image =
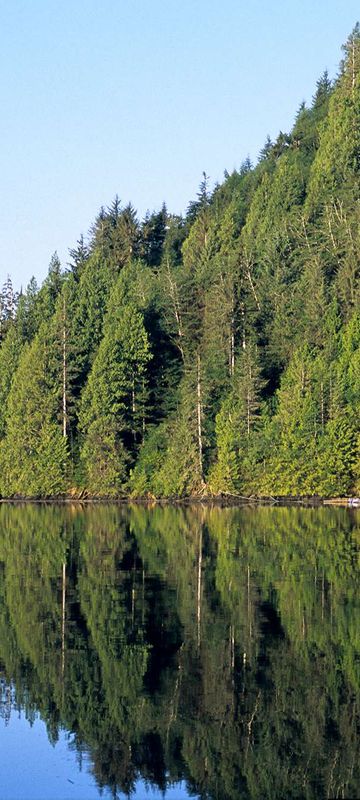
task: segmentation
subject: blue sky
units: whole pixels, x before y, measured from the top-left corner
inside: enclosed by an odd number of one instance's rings
[[[0,0],[1,123],[0,286],[10,272],[17,287],[28,282],[33,273],[39,281],[45,276],[52,252],[57,249],[63,264],[81,232],[86,234],[100,206],[110,204],[116,192],[124,203],[131,201],[142,215],[166,202],[170,211],[182,212],[196,193],[204,169],[213,182],[222,179],[224,169],[236,168],[248,154],[254,161],[268,134],[274,138],[280,129],[289,130],[301,100],[311,101],[317,79],[326,67],[334,78],[341,56],[341,48],[360,14],[359,4],[352,0],[303,0],[295,3],[288,0],[135,0],[35,0]]]

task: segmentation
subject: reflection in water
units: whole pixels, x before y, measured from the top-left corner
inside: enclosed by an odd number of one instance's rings
[[[97,785],[115,794],[132,793],[140,780],[161,790],[184,781],[188,794],[208,799],[360,797],[359,750],[360,695],[359,564],[360,514],[342,509],[225,509],[94,506],[86,508],[0,506],[0,712],[5,718],[15,706],[22,709],[30,721],[40,714],[51,742],[56,742],[63,728],[70,732],[80,765],[83,753],[89,754]]]

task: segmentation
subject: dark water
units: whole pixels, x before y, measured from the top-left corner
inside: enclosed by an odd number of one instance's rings
[[[80,507],[0,507],[0,798],[7,800],[117,797],[234,799],[243,798],[360,798],[360,512],[341,509],[213,509]]]

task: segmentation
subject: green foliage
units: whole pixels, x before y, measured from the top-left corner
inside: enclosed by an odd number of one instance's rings
[[[238,356],[230,393],[223,402],[219,413],[216,419],[216,430],[217,460],[209,475],[209,485],[212,492],[249,493],[256,491],[257,478],[256,480],[257,465],[260,459],[260,442],[262,422],[260,415],[261,401],[261,392],[265,383],[261,378],[256,349],[250,346]]]
[[[161,507],[94,505],[85,508],[50,505],[4,505],[0,505],[0,598],[1,714],[9,725],[21,710],[30,723],[37,715],[45,722],[50,742],[55,743],[60,732],[66,730],[80,763],[84,751],[100,789],[129,796],[140,779],[157,793],[182,780],[189,794],[215,800],[220,797],[249,800],[322,797],[326,786],[330,796],[358,797],[360,784],[358,727],[360,718],[359,553],[360,533],[357,517],[348,509],[256,508]]]
[[[52,353],[51,344],[47,338],[47,329],[45,324],[30,346],[25,346],[20,357],[19,366],[13,380],[8,398],[8,410],[6,436],[1,443],[0,457],[1,471],[1,493],[6,495],[21,494],[39,496],[55,495],[65,490],[65,479],[67,463],[67,442],[62,435],[61,428],[57,422],[58,412],[55,377],[51,369]]]
[[[160,471],[166,450],[167,440],[167,430],[165,425],[152,428],[148,428],[144,441],[140,449],[137,461],[134,468],[130,473],[129,486],[131,494],[135,496],[143,496],[147,494],[163,495],[162,489],[161,478],[159,482],[157,476]]]
[[[141,438],[146,415],[146,368],[150,358],[148,339],[143,323],[142,316],[133,305],[124,303],[108,321],[105,334],[96,356],[82,400],[80,423],[84,438],[81,454],[86,484],[91,492],[109,495],[118,493],[125,479],[127,466]]]
[[[358,29],[355,29],[345,46],[345,58],[337,85],[329,102],[329,112],[324,125],[310,183],[307,202],[308,213],[312,214],[321,212],[327,203],[337,199],[348,204],[358,197],[357,181],[359,166],[359,147],[360,141],[359,122],[360,72],[360,37]]]
[[[12,380],[17,369],[23,342],[19,334],[16,326],[12,326],[9,330],[0,350],[0,439],[2,439],[5,433],[8,413],[7,408],[7,402]]]
[[[360,147],[360,38],[358,25],[347,40],[339,77],[332,83],[326,72],[319,78],[311,105],[300,104],[292,130],[266,142],[255,167],[247,159],[211,191],[206,173],[185,217],[170,214],[165,206],[139,221],[132,205],[122,205],[117,195],[109,207],[101,209],[91,229],[89,242],[82,237],[70,252],[70,272],[64,272],[55,253],[47,277],[39,291],[34,281],[18,299],[8,278],[0,297],[0,436],[4,469],[1,492],[29,493],[30,484],[40,494],[62,482],[41,474],[58,427],[64,435],[67,483],[100,496],[129,492],[166,497],[211,493],[303,495],[353,493],[359,488],[358,422],[360,407],[360,206],[359,183]],[[30,404],[24,416],[26,432],[16,412],[26,401],[14,402],[20,384],[33,385],[20,358],[27,342],[31,356],[38,346],[40,334],[47,351],[47,378],[43,403],[50,408],[42,429],[36,421],[37,400],[33,402],[35,426],[31,421]],[[30,453],[35,485],[20,466],[13,483],[11,448],[17,440],[15,464],[21,462],[21,438],[24,434],[24,453]],[[39,444],[28,446],[27,440],[33,427],[44,440],[44,456]]]

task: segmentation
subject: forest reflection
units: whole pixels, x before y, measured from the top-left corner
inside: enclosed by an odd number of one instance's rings
[[[240,509],[118,506],[1,506],[0,511],[0,639],[1,715],[9,718],[14,707],[22,707],[30,721],[38,712],[46,723],[49,739],[55,742],[62,728],[72,732],[78,754],[89,753],[98,787],[131,794],[139,777],[162,790],[174,782],[185,781],[189,794],[208,799],[360,797],[359,743],[360,705],[359,553],[360,517],[356,510],[281,508]]]

